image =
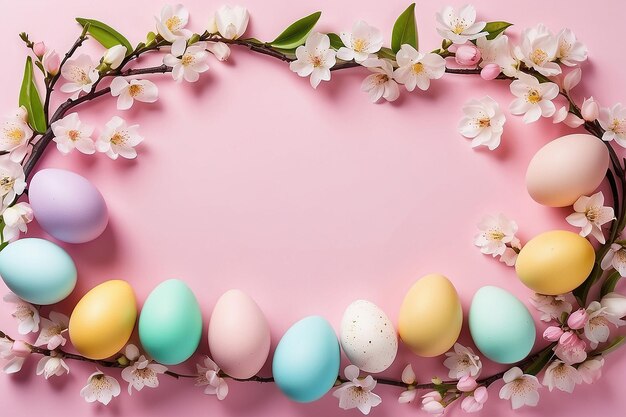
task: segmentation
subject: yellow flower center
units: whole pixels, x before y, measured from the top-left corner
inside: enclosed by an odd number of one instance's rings
[[[110,142],[115,145],[120,145],[124,144],[127,140],[128,139],[126,134],[121,132],[117,132],[111,137]]]
[[[70,140],[75,142],[76,141],[80,138],[80,132],[76,130],[71,130],[68,132],[68,136]]]
[[[168,29],[173,32],[177,30],[182,22],[178,16],[173,16],[166,20],[165,24]]]
[[[15,182],[14,178],[7,176],[3,176],[5,177],[0,178],[0,189],[5,192],[3,193],[5,194],[13,188]]]
[[[616,119],[613,119],[611,124],[609,128],[609,130],[617,134],[622,134],[626,133],[626,119],[620,119],[614,118]]]
[[[130,97],[134,97],[138,95],[143,91],[143,87],[142,85],[134,84],[129,86],[129,94],[132,96]]]
[[[540,93],[537,89],[532,89],[528,92],[527,97],[527,101],[531,103],[532,104],[536,104],[540,102],[542,98]]]
[[[490,230],[487,235],[492,240],[498,241],[502,240],[505,236],[505,235],[502,231],[495,229],[491,230]]]
[[[16,144],[20,143],[24,138],[25,136],[25,132],[21,129],[18,127],[13,127],[6,130],[5,131],[6,136],[13,142]]]
[[[548,56],[546,52],[541,49],[537,48],[530,54],[530,58],[533,63],[537,65],[541,65],[546,61]]]
[[[467,25],[464,19],[457,19],[452,27],[452,32],[458,35],[459,34],[463,33],[463,32],[467,27]]]
[[[418,62],[412,65],[412,70],[415,75],[422,73],[424,70],[424,66],[423,64]]]
[[[312,56],[311,58],[311,62],[315,68],[317,68],[322,67],[324,62],[320,56]]]
[[[481,128],[485,128],[490,126],[490,119],[488,118],[482,118],[478,120],[478,126]]]
[[[385,84],[385,83],[389,81],[389,79],[388,75],[380,73],[378,74],[376,74],[374,78],[376,84],[379,85]]]
[[[590,222],[595,223],[598,219],[600,214],[600,210],[599,207],[595,206],[591,207],[585,211],[585,214],[587,218]]]
[[[359,52],[361,52],[366,48],[367,44],[365,40],[360,38],[356,38],[358,39],[353,40],[353,47],[354,51]]]
[[[182,56],[181,64],[184,66],[188,66],[192,64],[195,60],[192,54],[186,54]]]

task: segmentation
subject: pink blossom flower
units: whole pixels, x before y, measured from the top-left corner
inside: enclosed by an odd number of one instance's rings
[[[477,47],[470,43],[458,46],[455,53],[455,60],[457,64],[464,66],[474,66],[480,61],[481,57],[481,52]]]
[[[52,350],[65,345],[66,341],[65,337],[62,334],[68,330],[69,322],[69,318],[63,314],[52,311],[49,316],[51,319],[41,318],[41,331],[34,345],[39,346],[45,345],[48,349]]]
[[[442,397],[440,393],[436,391],[432,391],[422,396],[422,410],[426,411],[428,414],[432,414],[438,416],[442,416],[445,410],[445,407],[442,402]]]
[[[582,383],[582,377],[576,368],[559,360],[556,360],[550,364],[546,370],[543,380],[543,385],[548,387],[549,391],[551,391],[555,388],[565,392],[572,393],[574,389],[575,385]]]
[[[216,395],[219,400],[223,400],[228,395],[229,389],[225,380],[220,375],[220,369],[216,363],[207,356],[204,359],[203,364],[197,364],[198,375],[195,386],[206,386],[204,393],[208,395]]]
[[[8,360],[3,368],[3,372],[7,374],[16,373],[20,371],[26,359],[31,352],[30,348],[26,342],[19,340],[13,342],[3,337],[0,341],[0,358]]]
[[[538,390],[541,386],[537,378],[533,375],[523,374],[522,370],[518,367],[515,367],[508,370],[503,377],[505,384],[501,389],[498,396],[502,399],[511,400],[511,405],[514,410],[526,405],[531,406],[535,406],[538,404],[539,398]]]
[[[377,383],[370,374],[364,378],[359,378],[359,368],[354,365],[350,365],[346,367],[344,372],[346,377],[349,381],[344,383],[333,392],[333,396],[339,398],[339,407],[344,410],[356,408],[365,415],[369,414],[372,408],[380,404],[382,400],[380,397],[372,392]]]
[[[581,308],[570,315],[567,321],[568,327],[575,330],[582,329],[585,325],[589,317],[585,309]]]
[[[444,364],[449,370],[449,377],[457,379],[467,375],[475,377],[479,374],[482,368],[482,364],[479,358],[470,347],[465,347],[458,343],[455,343],[454,348],[454,352],[447,352],[446,354],[447,358],[445,359]]]
[[[570,331],[571,332],[565,332],[561,337],[556,347],[555,345],[554,351],[557,357],[567,364],[570,365],[583,362],[587,358],[586,343],[574,333]]]
[[[595,121],[599,116],[599,106],[593,97],[585,98],[581,107],[581,112],[584,120],[591,122]]]
[[[474,391],[472,395],[469,395],[464,398],[461,404],[462,410],[468,413],[472,413],[480,411],[482,409],[488,398],[487,387],[481,386]]]
[[[602,368],[604,364],[604,358],[600,358],[598,359],[590,359],[586,361],[579,365],[577,369],[579,373],[582,378],[583,382],[590,384],[594,382],[600,378],[602,373]]]
[[[490,63],[490,64],[485,65],[485,67],[481,70],[480,75],[484,80],[492,80],[498,77],[501,72],[501,69],[499,65],[494,63]]]
[[[472,377],[468,375],[464,375],[466,376],[461,377],[458,382],[457,385],[457,389],[462,392],[470,392],[475,390],[477,386],[477,382],[476,382],[475,378]]]
[[[416,376],[410,363],[404,369],[402,373],[402,381],[409,386],[407,390],[403,391],[398,399],[398,403],[408,403],[412,402],[415,398],[417,393],[413,386],[416,382]]]
[[[555,319],[559,319],[563,313],[570,313],[572,310],[572,304],[566,300],[564,295],[553,296],[549,295],[543,295],[536,293],[529,301],[536,309],[542,313],[540,320],[547,322]]]
[[[556,326],[548,326],[550,327],[546,328],[543,334],[543,338],[548,341],[554,342],[560,339],[564,332],[563,331],[560,327]]]
[[[54,76],[59,72],[61,59],[57,52],[54,50],[49,50],[43,58],[43,64],[45,69],[50,75]]]
[[[46,48],[45,43],[40,41],[41,42],[38,42],[34,43],[33,47],[33,51],[37,57],[41,58],[44,56],[46,52]]]

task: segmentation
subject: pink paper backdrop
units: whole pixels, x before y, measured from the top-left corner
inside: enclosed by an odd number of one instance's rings
[[[534,203],[524,190],[524,172],[530,158],[548,140],[571,131],[547,120],[528,126],[509,114],[502,146],[495,152],[473,151],[456,130],[463,102],[489,93],[506,109],[512,98],[505,83],[453,75],[436,82],[428,93],[405,94],[394,104],[372,105],[359,89],[365,70],[341,71],[316,91],[279,61],[235,49],[227,64],[215,62],[199,83],[176,85],[169,76],[155,76],[162,98],[154,105],[136,105],[130,112],[117,112],[113,98],[83,108],[80,118],[99,127],[116,113],[140,125],[146,140],[136,161],[111,161],[103,155],[63,157],[52,148],[40,166],[70,168],[90,178],[103,193],[110,207],[111,224],[101,239],[85,245],[63,245],[76,260],[80,281],[71,298],[54,308],[68,314],[82,294],[104,280],[119,278],[132,282],[140,303],[160,281],[174,277],[186,280],[201,301],[206,322],[217,298],[226,290],[237,286],[253,296],[266,313],[272,327],[273,347],[291,323],[309,314],[324,314],[337,329],[344,308],[356,298],[369,298],[395,319],[405,290],[421,275],[439,271],[452,279],[462,297],[465,312],[476,289],[489,283],[509,289],[525,301],[531,294],[517,279],[513,270],[483,255],[471,245],[476,223],[484,214],[502,212],[518,221],[524,242],[541,231],[568,226],[563,220],[568,211],[544,208]],[[78,393],[95,366],[71,361],[71,375],[46,381],[34,374],[36,359],[32,357],[19,375],[0,375],[0,402],[5,415],[108,415],[159,416],[175,415],[340,415],[336,399],[329,395],[314,404],[301,405],[290,402],[272,385],[230,383],[230,394],[225,402],[204,395],[191,382],[162,378],[160,389],[120,396],[107,408],[83,402]],[[17,34],[22,30],[60,51],[66,51],[79,33],[74,16],[93,17],[111,24],[137,43],[153,26],[162,1],[53,2],[1,0],[0,31],[3,41],[2,112],[15,107],[25,52]],[[583,67],[584,81],[574,96],[593,95],[605,106],[626,98],[625,59],[613,46],[624,36],[616,18],[626,15],[626,4],[616,1],[579,5],[566,0],[505,2],[480,0],[474,2],[483,20],[506,20],[516,23],[514,32],[543,21],[555,32],[567,25],[590,47],[590,61]],[[247,0],[252,17],[248,33],[261,39],[271,39],[292,21],[315,10],[324,10],[319,29],[339,32],[361,18],[389,33],[395,18],[406,6],[406,1],[366,2],[361,0],[301,2]],[[542,389],[540,407],[520,410],[516,415],[618,416],[626,405],[623,389],[626,361],[622,352],[609,356],[602,380],[592,386],[578,386],[574,396]],[[430,50],[438,46],[434,13],[448,2],[420,2],[417,13],[422,49]],[[411,361],[422,381],[445,373],[439,360],[419,359],[402,348],[395,365],[384,374],[397,378],[405,364]],[[418,412],[418,404],[399,406],[396,401],[398,389],[378,387],[384,403],[372,412],[379,416],[408,416]],[[201,32],[210,14],[222,2],[190,0],[185,3],[192,15],[191,27]],[[512,415],[509,404],[496,398],[501,382],[490,388],[490,400],[480,416]],[[7,304],[0,305],[0,328],[16,332]],[[83,49],[99,57],[103,50],[92,43]],[[176,368],[182,372],[193,372],[193,361]],[[34,224],[30,236],[46,236]],[[198,352],[207,353],[205,336]],[[470,343],[466,328],[460,342]],[[450,414],[461,413],[456,405]]]

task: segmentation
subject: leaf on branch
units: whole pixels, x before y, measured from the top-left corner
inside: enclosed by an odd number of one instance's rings
[[[626,341],[626,337],[622,336],[618,336],[604,348],[599,352],[600,354],[605,355],[615,350],[622,345]]]
[[[396,60],[396,55],[392,49],[386,47],[382,47],[378,53],[378,57],[384,59],[388,59],[394,61]]]
[[[524,374],[536,375],[543,369],[553,356],[553,352],[552,348],[556,344],[552,343],[538,353],[536,359],[528,366],[523,370]]]
[[[117,45],[123,45],[127,50],[127,55],[131,53],[134,49],[128,40],[116,30],[101,22],[96,20],[83,18],[76,18],[76,21],[84,27],[88,24],[89,25],[87,30],[90,35],[107,49]]]
[[[337,50],[344,46],[343,42],[339,36],[335,33],[329,33],[327,34],[330,39],[330,44],[333,49]]]
[[[19,105],[26,108],[28,115],[28,121],[33,130],[40,132],[45,132],[47,128],[47,124],[43,107],[34,79],[33,68],[33,63],[31,57],[27,57],[24,74],[24,75],[19,95]]]
[[[601,297],[603,297],[609,293],[613,292],[614,291],[617,284],[621,278],[621,274],[617,271],[615,271],[607,277],[604,282],[601,288]]]
[[[306,39],[318,21],[321,16],[321,12],[317,12],[300,19],[292,24],[281,33],[274,41],[270,42],[270,45],[277,48],[286,49],[291,49],[301,45],[306,41]]]
[[[416,49],[418,49],[418,37],[414,9],[415,11],[415,3],[412,3],[397,19],[393,27],[391,41],[391,49],[397,53],[403,44],[408,44],[412,46]]]
[[[501,21],[496,21],[492,22],[488,22],[482,30],[489,33],[486,37],[488,40],[492,40],[505,31],[508,27],[512,26],[512,23]]]

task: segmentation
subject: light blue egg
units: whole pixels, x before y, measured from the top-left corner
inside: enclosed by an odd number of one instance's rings
[[[174,365],[186,361],[196,350],[200,341],[202,330],[202,315],[197,299],[191,290],[182,280],[170,279],[159,284],[149,295],[145,302],[141,311],[138,328],[141,343],[148,354],[158,362],[167,365]]]
[[[328,321],[320,316],[309,316],[292,325],[283,336],[276,348],[273,359],[273,376],[278,387],[291,399],[298,402],[312,402],[324,396],[333,386],[338,376],[340,363],[340,355],[339,344],[336,334]]]
[[[8,288],[20,298],[30,303],[38,305],[48,305],[56,303],[66,298],[74,289],[77,278],[77,269],[72,259],[65,250],[53,243],[43,239],[33,238],[24,238],[9,244],[0,252],[0,275]]]
[[[469,316],[469,326],[472,338],[477,347],[486,357],[495,362],[505,364],[510,364],[523,360],[531,351],[535,342],[536,332],[535,324],[531,315],[525,305],[512,294],[501,288],[493,286],[486,286],[479,289],[475,294],[471,304]]]

